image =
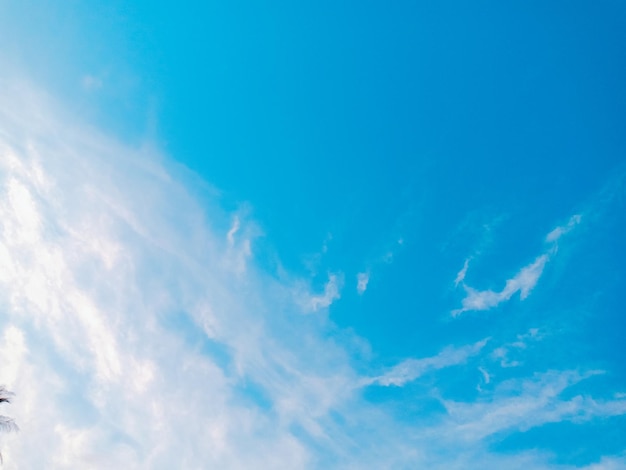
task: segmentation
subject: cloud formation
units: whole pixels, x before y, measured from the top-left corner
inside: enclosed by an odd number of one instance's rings
[[[540,256],[531,263],[523,268],[512,278],[506,281],[505,287],[500,292],[495,292],[491,290],[480,291],[468,286],[464,285],[466,296],[462,301],[462,308],[452,312],[455,316],[467,311],[480,310],[488,310],[511,298],[515,294],[519,292],[522,300],[527,297],[536,284],[543,271],[545,265],[550,257],[546,254]]]
[[[342,274],[329,273],[327,282],[325,283],[323,292],[320,294],[314,294],[307,290],[302,291],[298,294],[299,302],[303,307],[305,312],[315,312],[321,309],[327,308],[336,300],[340,298],[340,289],[342,288],[344,280]]]
[[[464,264],[462,268],[458,272],[454,282],[455,283],[455,287],[464,280],[468,269],[471,258],[467,258],[464,262]]]
[[[588,396],[578,395],[564,399],[561,395],[569,388],[586,379],[603,373],[600,371],[592,371],[582,374],[576,371],[548,371],[529,378],[508,380],[499,384],[494,393],[494,398],[488,402],[465,403],[443,400],[448,413],[448,419],[455,423],[454,431],[461,440],[470,441],[479,441],[486,437],[512,429],[523,431],[548,423],[568,421],[582,422],[598,417],[605,417],[626,414],[626,400],[596,400]]]
[[[313,453],[291,430],[295,426],[319,440],[334,432],[322,423],[330,409],[345,401],[351,390],[346,384],[352,374],[343,362],[340,349],[324,346],[324,338],[298,320],[300,307],[293,302],[292,282],[280,283],[251,266],[249,233],[238,218],[227,233],[211,228],[211,223],[222,226],[229,216],[214,208],[200,206],[170,169],[154,155],[126,147],[60,119],[55,114],[45,115],[45,103],[37,103],[38,113],[24,115],[16,111],[38,99],[27,92],[15,100],[2,95],[0,147],[0,270],[3,348],[1,379],[19,394],[14,413],[24,432],[6,444],[5,459],[30,468],[96,467],[101,468],[194,468],[200,464],[218,468],[285,467],[301,468],[312,463]],[[338,277],[331,276],[322,296],[310,295],[312,309],[327,307],[338,295]],[[305,344],[277,333],[271,323],[293,328],[308,338]],[[328,361],[339,362],[339,367],[328,368]]]
[[[515,276],[507,280],[504,287],[501,291],[485,290],[478,290],[467,285],[463,282],[466,276],[470,259],[466,259],[463,267],[456,276],[455,287],[461,283],[466,293],[462,301],[462,308],[451,311],[454,317],[468,311],[478,311],[491,309],[508,300],[519,292],[521,301],[527,297],[536,285],[543,272],[545,266],[557,250],[557,243],[560,237],[572,230],[581,220],[581,215],[573,215],[566,225],[556,227],[546,237],[546,241],[551,244],[546,251],[529,264],[520,269]]]
[[[357,292],[360,296],[361,295],[366,291],[369,281],[369,272],[362,272],[357,274]]]
[[[503,455],[492,452],[480,437],[542,424],[550,408],[558,410],[553,419],[589,418],[626,412],[622,400],[600,401],[586,396],[575,403],[547,390],[559,383],[575,383],[577,375],[556,372],[520,383],[537,385],[529,396],[524,385],[513,394],[485,391],[479,402],[444,399],[446,414],[430,421],[407,424],[361,396],[366,385],[400,386],[451,366],[460,366],[484,353],[486,339],[466,346],[449,345],[433,358],[406,359],[388,370],[359,373],[351,354],[364,340],[339,333],[321,312],[339,298],[343,275],[331,272],[321,293],[310,290],[306,280],[264,271],[255,262],[252,240],[259,233],[241,215],[223,212],[216,197],[194,198],[193,177],[164,157],[146,149],[129,147],[74,123],[55,105],[27,86],[0,86],[0,381],[17,393],[11,412],[22,432],[2,437],[5,468],[116,468],[139,469],[194,468],[550,468],[549,460],[540,454]],[[521,419],[517,405],[530,396],[546,397],[544,405],[530,410],[538,417]],[[509,289],[523,291],[529,281],[523,275]],[[618,456],[603,459],[615,466],[623,462]]]
[[[485,339],[474,344],[458,348],[450,347],[446,348],[435,356],[427,358],[417,359],[408,359],[398,364],[383,374],[363,381],[363,385],[368,385],[375,384],[383,386],[396,386],[400,387],[412,381],[429,372],[456,365],[464,364],[470,357],[479,353],[489,340]]]
[[[580,223],[581,219],[581,214],[576,214],[571,217],[566,225],[557,227],[549,233],[546,237],[546,242],[552,243],[558,241],[559,238],[565,234],[571,231],[574,227]]]

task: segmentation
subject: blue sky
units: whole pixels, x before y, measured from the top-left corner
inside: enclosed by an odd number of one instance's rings
[[[1,436],[5,468],[553,468],[626,469],[626,378],[623,307],[626,218],[626,7],[619,2],[526,2],[522,4],[442,2],[194,2],[48,2],[0,0],[0,382],[16,393],[15,401],[1,412],[15,418],[22,432]]]

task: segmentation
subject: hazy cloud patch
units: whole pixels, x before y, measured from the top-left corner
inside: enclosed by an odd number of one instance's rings
[[[369,281],[369,272],[362,272],[357,274],[357,294],[362,295],[367,289]]]

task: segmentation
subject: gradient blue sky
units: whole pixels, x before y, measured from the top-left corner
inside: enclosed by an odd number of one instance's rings
[[[18,394],[4,414],[14,416],[23,431],[1,440],[6,468],[561,468],[626,469],[626,323],[622,297],[626,289],[626,6],[621,2],[253,2],[0,1],[0,361],[0,381]]]

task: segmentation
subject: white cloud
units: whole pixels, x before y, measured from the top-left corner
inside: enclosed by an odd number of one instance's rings
[[[522,365],[521,352],[527,348],[529,343],[539,341],[543,339],[543,335],[538,328],[530,328],[526,333],[517,335],[517,337],[515,341],[505,344],[493,350],[491,354],[492,359],[498,361],[500,366],[504,368],[515,367]],[[511,359],[512,355],[516,359]]]
[[[324,286],[324,290],[323,293],[316,295],[306,291],[303,293],[299,292],[300,302],[308,312],[314,312],[328,307],[336,300],[340,298],[340,290],[343,285],[343,274],[329,273],[328,280]]]
[[[571,231],[574,227],[580,223],[581,219],[581,214],[576,214],[571,217],[566,225],[557,227],[550,232],[546,237],[546,242],[552,243],[557,241],[563,235]]]
[[[237,215],[233,217],[233,221],[231,227],[228,232],[227,235],[227,240],[230,247],[233,247],[235,243],[235,236],[239,230],[240,228],[240,220],[238,216]]]
[[[583,470],[622,470],[626,469],[626,458],[614,457],[602,457],[599,462],[595,463],[589,465],[584,467]]]
[[[6,468],[66,468],[195,468],[199,465],[220,468],[284,467],[302,468],[312,457],[306,445],[289,430],[294,426],[328,432],[322,424],[328,409],[345,400],[339,368],[332,375],[322,366],[336,354],[321,346],[323,338],[297,326],[297,306],[288,304],[283,321],[311,337],[308,345],[292,350],[263,326],[263,317],[271,312],[273,296],[286,298],[289,288],[259,273],[240,274],[239,253],[250,255],[250,249],[232,228],[225,240],[201,222],[205,212],[154,158],[68,124],[54,115],[31,122],[20,113],[30,94],[14,100],[1,96],[0,134],[0,304],[3,308],[4,342],[0,379],[18,394],[12,411],[23,432],[5,439]],[[193,344],[187,344],[179,330],[204,330],[225,351],[226,361],[221,367],[211,354],[200,354]],[[322,297],[313,301],[318,308],[338,297],[337,277],[331,277]],[[315,361],[304,362],[303,350],[327,350]],[[166,326],[176,321],[181,311],[189,320],[175,331]],[[246,392],[247,384],[255,384],[259,392]],[[263,400],[268,400],[271,408],[264,410]]]
[[[248,262],[252,255],[252,242],[255,237],[259,235],[258,231],[255,225],[251,223],[243,223],[239,213],[233,216],[231,226],[226,235],[227,247],[226,254],[223,258],[223,262],[225,267],[240,276],[246,271]]]
[[[455,287],[464,280],[468,269],[471,258],[467,258],[464,263],[463,267],[461,269],[457,274],[456,278],[455,279]]]
[[[367,272],[362,272],[357,274],[357,291],[359,295],[362,295],[366,290],[368,286],[369,280],[369,272],[365,271]]]
[[[404,238],[400,237],[394,239],[390,247],[388,243],[384,252],[373,260],[367,262],[368,267],[365,271],[357,273],[357,283],[356,287],[358,295],[363,295],[366,290],[367,290],[372,271],[377,270],[383,265],[389,265],[393,263],[396,256],[403,247],[404,243]]]
[[[479,367],[478,369],[482,376],[485,384],[489,384],[491,380],[491,376],[488,371],[484,368],[483,367]]]
[[[364,382],[400,386],[429,372],[462,363],[481,352],[485,341],[461,348],[449,347],[433,358],[409,359],[373,378],[362,378],[352,366],[350,339],[329,337],[326,316],[300,313],[326,308],[339,298],[343,277],[331,272],[321,294],[302,287],[305,283],[286,274],[279,279],[257,266],[250,241],[256,232],[246,220],[195,200],[187,188],[190,178],[158,156],[120,144],[71,122],[62,111],[25,86],[0,86],[0,380],[17,394],[6,414],[15,418],[22,432],[2,437],[4,468],[125,468],[129,469],[218,468],[549,468],[539,455],[494,455],[480,442],[468,448],[460,430],[476,429],[483,434],[494,427],[469,405],[446,403],[454,420],[414,426],[396,422],[385,410],[366,401],[360,395]],[[622,401],[584,401],[588,417],[622,413]]]
[[[0,305],[3,313],[0,326],[5,348],[0,347],[0,380],[18,394],[10,410],[23,431],[2,441],[5,468],[60,468],[75,467],[120,468],[300,468],[318,466],[317,462],[392,461],[404,455],[375,457],[376,449],[392,449],[402,445],[356,423],[373,418],[354,390],[358,381],[342,346],[325,337],[324,315],[312,322],[300,313],[326,308],[339,297],[344,276],[331,272],[321,294],[302,288],[303,282],[283,274],[280,280],[256,266],[249,241],[256,231],[240,218],[199,204],[184,187],[192,178],[155,156],[120,144],[65,120],[62,112],[46,112],[48,105],[24,88],[18,94],[1,87],[0,108]],[[346,454],[341,445],[352,438],[364,443],[371,451]],[[357,417],[352,432],[335,423],[335,413]],[[378,412],[375,422],[386,429],[393,422]],[[220,229],[229,218],[233,222],[226,236]],[[301,295],[294,297],[294,284]]]
[[[402,386],[410,382],[431,371],[465,363],[470,357],[479,353],[489,340],[485,339],[474,344],[458,348],[448,347],[435,356],[421,359],[408,359],[393,367],[382,375],[364,380],[363,385],[377,384],[384,386]]]
[[[573,229],[581,221],[581,215],[577,215],[571,217],[566,225],[555,228],[547,235],[546,240],[550,245],[548,249],[531,263],[523,268],[513,277],[506,281],[504,288],[500,291],[486,290],[479,290],[469,286],[464,283],[469,264],[470,258],[466,259],[464,265],[455,278],[455,287],[462,283],[466,295],[462,302],[462,308],[451,311],[453,316],[457,316],[464,312],[487,310],[493,308],[506,301],[519,292],[521,301],[527,297],[536,285],[543,272],[545,266],[556,252],[556,243],[560,237]]]
[[[444,425],[450,437],[470,441],[479,441],[493,434],[518,430],[523,431],[548,423],[566,421],[582,422],[598,417],[605,417],[626,414],[626,400],[598,401],[588,396],[578,395],[566,399],[561,397],[562,392],[579,382],[602,372],[594,371],[583,374],[576,371],[551,371],[536,375],[532,378],[514,379],[498,384],[489,401],[468,403],[443,400],[448,412],[448,422]]]
[[[519,292],[522,300],[526,298],[535,286],[544,269],[546,263],[549,259],[549,255],[545,254],[540,256],[532,263],[523,268],[512,278],[506,281],[504,288],[500,292],[495,292],[491,290],[480,291],[464,285],[466,296],[462,301],[462,308],[452,312],[455,316],[467,311],[483,310],[487,310],[496,306],[503,302],[508,300],[515,294]]]

